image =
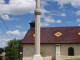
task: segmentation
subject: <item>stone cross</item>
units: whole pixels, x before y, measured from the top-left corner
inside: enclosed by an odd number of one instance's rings
[[[40,0],[36,0],[36,5],[35,14],[36,18],[35,23],[35,55],[34,55],[32,60],[43,60],[40,54],[40,17],[41,13],[40,4]]]

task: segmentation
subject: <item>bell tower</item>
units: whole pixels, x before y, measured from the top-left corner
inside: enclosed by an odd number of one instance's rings
[[[30,25],[30,29],[35,29],[35,20],[34,20],[29,23]]]

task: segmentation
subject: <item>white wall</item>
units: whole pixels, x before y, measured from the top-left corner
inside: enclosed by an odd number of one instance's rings
[[[53,60],[55,57],[55,52],[56,54],[55,49],[55,44],[41,44],[41,55],[43,58],[43,60]],[[24,45],[23,50],[23,60],[32,60],[32,58],[34,55],[34,45],[32,44],[24,44],[23,47]]]
[[[61,54],[60,52],[61,55],[61,59],[68,58],[73,58],[77,57],[75,58],[79,57],[80,59],[80,44],[60,44],[60,50]],[[51,60],[55,59],[56,55],[55,57],[56,53],[56,44],[41,44],[41,55],[43,58],[43,60]],[[32,58],[34,55],[35,50],[34,49],[34,44],[23,44],[23,60],[32,60]],[[69,47],[73,47],[74,49],[74,56],[68,56],[68,49]]]
[[[75,58],[79,57],[80,59],[80,44],[61,44],[61,51],[60,49],[61,53],[61,57],[64,58],[74,58],[77,57]],[[73,47],[74,49],[74,56],[68,56],[68,51],[69,47]]]

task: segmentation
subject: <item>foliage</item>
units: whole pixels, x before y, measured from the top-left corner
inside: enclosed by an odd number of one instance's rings
[[[2,50],[4,49],[0,48],[0,54],[2,54]],[[2,60],[2,56],[0,56],[0,60]]]
[[[14,39],[9,41],[8,42],[8,46],[4,49],[6,49],[6,58],[9,60],[18,60],[20,56],[20,51],[22,51],[22,47],[21,42],[23,40],[18,40]]]
[[[0,55],[2,52],[2,48],[0,48]]]

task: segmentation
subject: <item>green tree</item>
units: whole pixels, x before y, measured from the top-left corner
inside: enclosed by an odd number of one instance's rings
[[[6,55],[9,59],[7,60],[18,60],[20,53],[19,55],[20,51],[19,49],[23,50],[21,49],[23,48],[19,48],[22,46],[20,46],[21,40],[12,39],[14,40],[11,40],[8,42],[8,46],[6,48]]]
[[[2,54],[2,48],[0,48],[0,54]]]
[[[3,49],[1,47],[0,50],[0,54],[2,54]],[[0,60],[2,60],[2,56],[0,56]]]

